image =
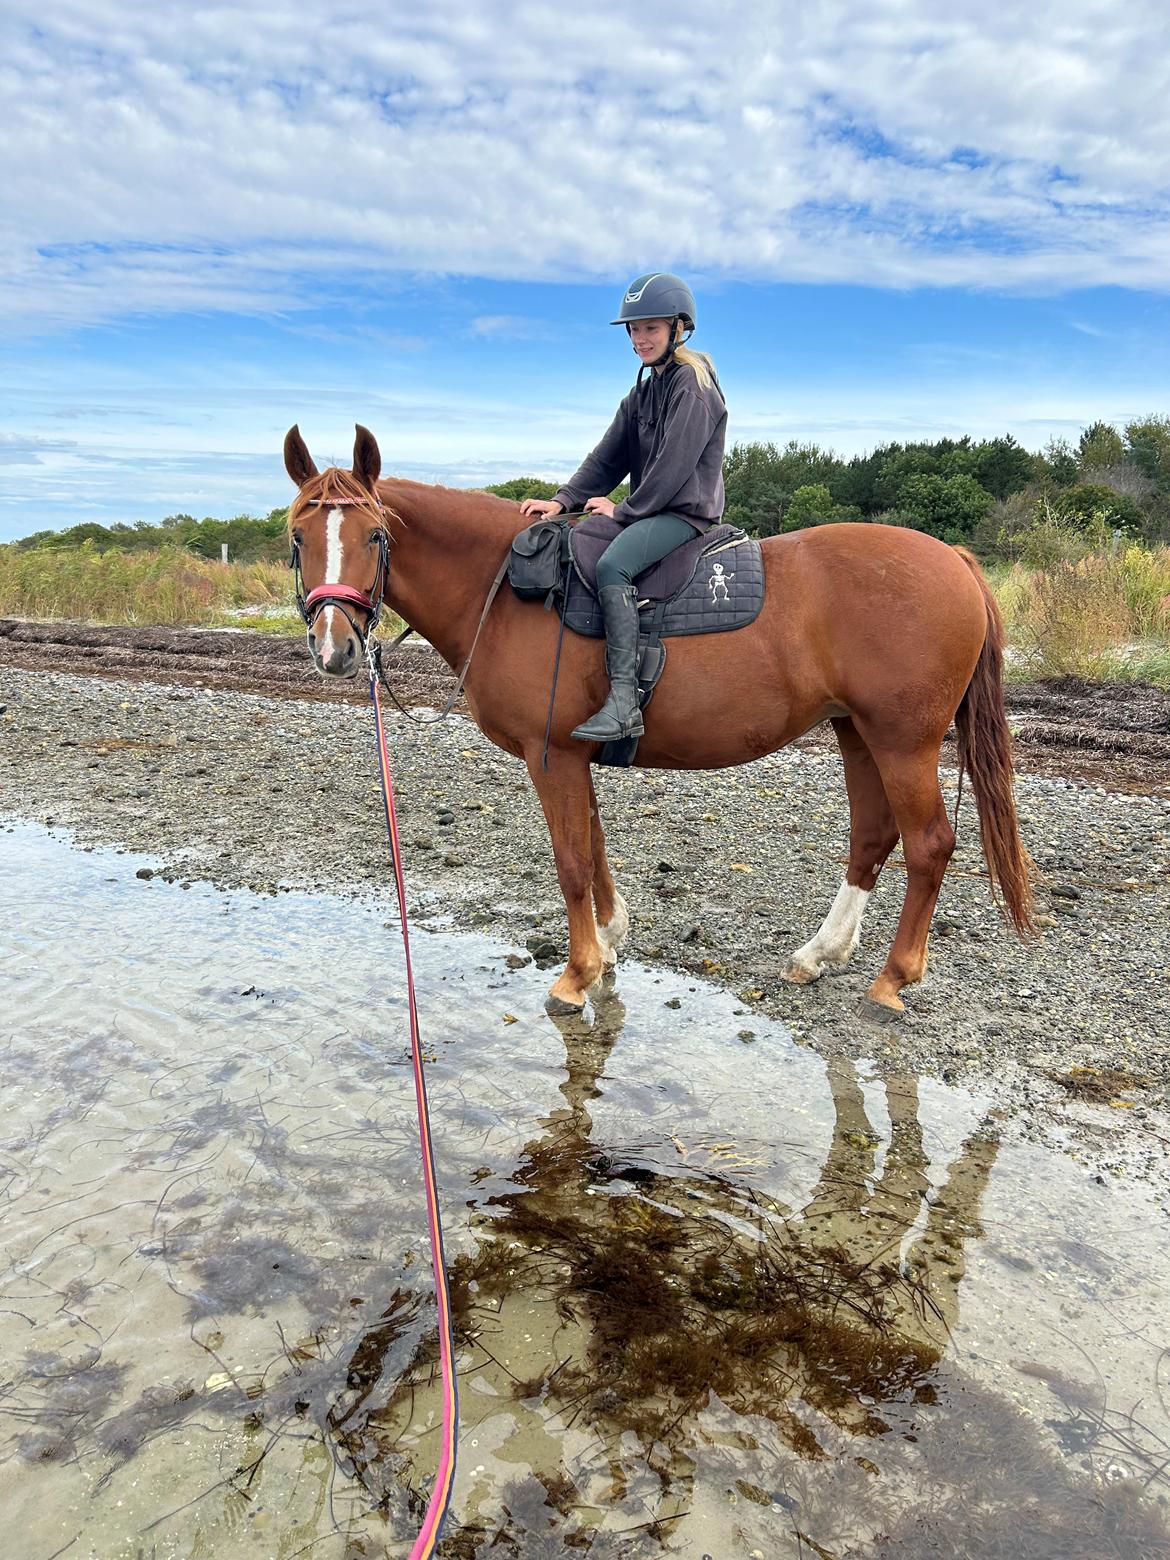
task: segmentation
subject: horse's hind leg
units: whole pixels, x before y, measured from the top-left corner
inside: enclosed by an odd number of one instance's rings
[[[591,839],[594,872],[592,889],[598,933],[606,963],[610,965],[616,963],[617,952],[627,936],[630,922],[627,907],[614,882],[606,854],[604,832],[592,776],[590,771],[589,788]]]
[[[548,824],[559,882],[565,902],[569,929],[569,960],[565,969],[549,989],[549,1007],[562,1011],[582,1009],[588,988],[601,976],[606,963],[593,908],[594,867],[591,788],[588,764],[584,757],[554,749],[549,754],[549,770],[542,769],[539,750],[528,757],[528,767]]]
[[[850,718],[832,720],[842,756],[850,811],[850,843],[848,871],[827,916],[814,937],[793,953],[783,978],[801,984],[816,980],[827,967],[844,968],[856,948],[865,907],[882,866],[898,839],[899,831],[874,759]]]
[[[906,893],[895,939],[882,972],[869,988],[868,998],[880,1007],[897,1012],[904,1008],[898,994],[904,986],[920,981],[926,969],[929,928],[944,874],[954,850],[955,838],[938,781],[938,745],[910,754],[888,753],[875,748],[874,757],[902,837],[906,869]]]

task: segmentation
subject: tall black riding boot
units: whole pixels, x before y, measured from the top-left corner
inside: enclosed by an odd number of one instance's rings
[[[639,621],[635,589],[631,586],[605,586],[599,592],[606,634],[606,667],[612,686],[602,709],[572,732],[573,737],[585,741],[605,742],[642,735],[644,728],[638,697],[637,670],[639,651]]]

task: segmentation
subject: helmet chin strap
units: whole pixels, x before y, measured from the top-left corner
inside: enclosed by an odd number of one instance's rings
[[[681,316],[676,315],[671,319],[668,334],[668,345],[659,358],[650,363],[641,362],[636,385],[640,386],[643,374],[648,367],[653,370],[665,367],[678,347],[684,344],[693,333],[693,327],[684,327],[684,334],[676,341],[675,336]],[[632,337],[632,321],[626,324],[627,333]]]

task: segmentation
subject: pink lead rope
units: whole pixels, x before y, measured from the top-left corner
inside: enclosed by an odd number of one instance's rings
[[[410,1552],[410,1560],[426,1560],[435,1553],[452,1492],[457,1457],[458,1406],[451,1307],[444,1254],[417,1007],[410,952],[405,887],[389,760],[372,649],[368,649],[371,695],[375,715],[382,794],[393,865],[404,950],[412,1056],[438,1325],[443,1402],[441,1455],[423,1526]]]

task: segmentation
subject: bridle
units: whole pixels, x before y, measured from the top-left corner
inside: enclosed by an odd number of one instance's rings
[[[435,724],[447,717],[461,696],[484,623],[505,576],[510,558],[510,548],[506,551],[487,595],[467,656],[459,673],[455,688],[435,719],[420,719],[400,703],[388,681],[383,663],[383,648],[374,633],[381,616],[390,577],[389,537],[383,525],[378,534],[379,559],[376,578],[370,593],[338,582],[324,582],[306,594],[303,587],[299,544],[292,538],[289,565],[293,572],[296,606],[307,628],[322,605],[332,605],[343,614],[358,638],[373,690],[375,682],[380,681],[402,713],[416,724]],[[347,506],[374,508],[381,517],[387,510],[373,495],[368,500],[349,497],[319,498],[306,501],[308,505]],[[392,654],[414,630],[408,623],[389,645]],[[360,608],[368,614],[364,631],[353,616],[350,607]]]
[[[368,644],[380,619],[388,586],[390,567],[388,534],[381,525],[378,534],[378,565],[374,584],[368,593],[339,582],[324,582],[305,594],[300,558],[300,545],[293,537],[289,564],[294,576],[294,588],[297,607],[306,627],[310,626],[318,611],[324,605],[336,606],[349,623],[361,645],[363,657],[368,656]],[[308,500],[309,505],[326,505],[330,508],[349,506],[375,509],[380,516],[385,515],[385,508],[375,497],[368,500],[347,497]],[[351,608],[360,608],[368,614],[364,631],[354,617]]]

